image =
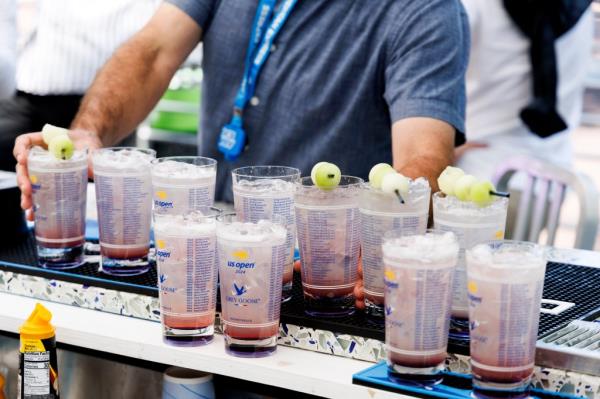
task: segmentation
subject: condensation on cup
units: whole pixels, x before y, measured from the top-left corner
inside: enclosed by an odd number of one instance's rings
[[[302,266],[302,280],[306,313],[315,316],[326,316],[335,317],[348,315],[354,312],[354,299],[353,290],[356,282],[360,248],[360,233],[359,198],[363,180],[357,177],[342,176],[340,183],[336,188],[325,190],[314,186],[310,177],[304,177],[297,185],[295,204],[296,210],[296,221]]]
[[[384,289],[382,243],[383,235],[387,232],[393,230],[399,230],[408,235],[425,233],[427,227],[431,189],[427,180],[423,178],[418,178],[410,181],[409,192],[403,198],[405,202],[401,203],[395,194],[386,193],[367,184],[363,186],[359,202],[360,218],[361,248],[365,301],[365,312],[372,318],[369,320],[379,320],[383,323],[384,313]]]
[[[154,231],[159,289],[159,297],[164,341],[169,344],[180,346],[195,346],[205,344],[213,340],[216,300],[218,266],[216,260],[216,219],[221,213],[219,209],[208,207],[201,207],[196,210],[179,215],[171,215],[154,213]]]
[[[458,238],[460,249],[459,257],[454,284],[452,315],[450,331],[450,337],[467,342],[469,333],[468,324],[468,310],[466,264],[465,251],[481,243],[493,240],[500,240],[504,239],[509,199],[496,196],[489,205],[482,206],[470,201],[462,201],[453,196],[447,196],[439,192],[433,195],[433,216],[435,229],[454,232]]]
[[[150,240],[150,233],[152,202],[151,171],[151,161],[156,157],[153,150],[123,147],[121,148],[107,148],[94,151],[92,155],[98,215],[101,257],[101,271],[108,274],[125,276],[141,274],[149,271],[148,255]]]
[[[442,232],[430,230],[424,235],[405,235],[402,230],[387,232],[384,237],[382,247],[384,259],[385,305],[385,328],[388,374],[391,379],[417,381],[421,383],[435,384],[441,381],[441,374],[444,370],[447,353],[448,330],[452,299],[452,287],[459,249],[456,237],[452,232]]]
[[[264,219],[271,219],[276,216],[280,216],[285,219],[288,232],[286,241],[287,249],[282,286],[282,300],[286,301],[291,298],[292,290],[294,253],[296,241],[296,233],[294,199],[296,184],[300,178],[300,170],[295,168],[283,166],[248,166],[232,170],[234,204],[235,210],[240,220],[254,222]]]
[[[205,206],[212,206],[214,202],[217,163],[215,159],[193,156],[184,156],[180,157],[165,157],[152,160],[152,184],[154,212],[168,214],[182,214],[199,209]]]
[[[257,357],[268,356],[276,351],[278,337],[282,287],[282,278],[287,249],[286,243],[287,231],[285,218],[276,218],[269,220],[261,220],[255,223],[238,221],[236,214],[220,216],[217,231],[217,240],[221,301],[221,314],[226,351],[232,355],[244,357]]]
[[[35,234],[37,245],[38,262],[42,267],[58,269],[66,269],[79,266],[84,263],[85,225],[87,182],[88,171],[87,150],[77,150],[71,158],[67,160],[58,159],[48,151],[40,147],[33,147],[29,153],[28,158],[28,170],[33,194],[35,225]]]
[[[545,250],[541,247],[532,243],[509,241],[497,241],[478,245],[467,251],[468,293],[470,325],[470,351],[474,390],[477,396],[486,397],[494,393],[527,393],[534,367],[535,353],[546,263]]]

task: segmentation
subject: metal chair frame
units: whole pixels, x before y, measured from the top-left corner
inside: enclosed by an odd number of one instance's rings
[[[523,240],[535,242],[539,241],[541,231],[546,228],[548,232],[546,245],[554,245],[563,202],[567,188],[571,189],[577,195],[579,202],[579,218],[576,231],[575,248],[593,250],[598,228],[598,191],[591,179],[585,174],[566,169],[535,158],[519,156],[507,160],[496,170],[493,181],[499,191],[508,191],[509,182],[515,173],[521,172],[526,175],[526,183],[519,202],[514,231],[512,238],[516,240]]]

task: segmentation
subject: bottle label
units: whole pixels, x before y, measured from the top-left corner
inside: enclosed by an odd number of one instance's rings
[[[42,340],[38,339],[21,339],[20,346],[20,359],[19,382],[20,397],[27,399],[59,399],[58,380],[58,374],[55,337]]]

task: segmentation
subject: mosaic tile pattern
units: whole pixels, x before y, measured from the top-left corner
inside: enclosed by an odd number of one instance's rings
[[[155,321],[160,321],[158,299],[147,296],[96,287],[91,287],[59,280],[50,280],[45,278],[0,270],[0,291],[18,295],[40,299],[48,301],[128,316]]]

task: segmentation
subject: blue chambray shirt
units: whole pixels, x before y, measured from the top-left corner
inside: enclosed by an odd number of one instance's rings
[[[245,55],[258,0],[167,0],[189,15],[203,30],[203,82],[199,154],[218,159],[216,199],[232,202],[231,169],[247,165],[284,165],[297,167],[307,176],[313,164],[322,160],[336,163],[345,174],[366,178],[371,167],[378,162],[391,162],[391,127],[394,122],[409,117],[430,117],[450,123],[457,131],[457,143],[463,142],[465,103],[464,75],[468,60],[469,41],[467,19],[459,0],[300,0],[277,37],[272,51],[259,77],[254,100],[244,111],[244,125],[248,138],[248,147],[236,162],[227,162],[216,148],[221,127],[230,122],[235,97],[243,75]]]

